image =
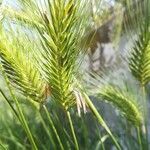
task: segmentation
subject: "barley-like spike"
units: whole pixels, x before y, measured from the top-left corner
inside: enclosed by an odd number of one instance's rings
[[[143,118],[141,111],[136,103],[134,99],[131,98],[131,96],[128,96],[130,95],[124,92],[118,88],[111,85],[106,85],[108,86],[103,87],[98,94],[99,97],[101,97],[101,100],[104,100],[110,103],[116,107],[125,117],[125,118],[131,122],[133,123],[131,124],[137,125],[137,126],[142,124]]]

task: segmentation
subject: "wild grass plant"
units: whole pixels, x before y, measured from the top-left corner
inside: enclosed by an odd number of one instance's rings
[[[103,84],[98,84],[99,77],[94,75],[90,78],[90,82],[95,79],[97,83],[87,89],[84,85],[83,80],[79,75],[80,66],[83,60],[85,54],[84,45],[80,46],[87,29],[90,26],[91,18],[89,10],[91,6],[90,1],[84,0],[51,0],[38,1],[26,0],[18,0],[19,9],[15,10],[9,7],[1,6],[0,45],[0,55],[1,61],[0,66],[2,79],[5,84],[6,88],[0,87],[1,99],[4,103],[1,109],[0,144],[1,149],[32,149],[36,150],[59,149],[63,150],[68,149],[100,149],[105,150],[115,148],[119,150],[124,149],[134,149],[149,150],[148,119],[148,96],[147,88],[149,81],[150,73],[149,69],[150,63],[149,59],[150,45],[150,27],[149,23],[150,17],[150,2],[146,0],[142,3],[136,3],[135,10],[138,14],[138,16],[132,12],[130,7],[131,1],[127,1],[126,8],[129,13],[125,28],[132,33],[129,38],[133,41],[133,45],[126,59],[125,64],[129,74],[135,82],[131,87],[129,78],[126,82],[121,78],[122,83],[120,87],[117,83],[108,82],[104,79],[108,73],[113,74],[108,71],[102,79]],[[100,113],[99,109],[93,101],[90,96],[93,96],[97,102],[101,101],[108,102],[114,106],[114,110],[119,110],[119,122],[122,127],[126,126],[125,135],[124,139],[118,132],[114,133],[104,120]],[[138,93],[134,92],[132,87],[138,89]],[[135,31],[132,27],[136,25]],[[132,38],[134,34],[137,38]],[[12,19],[14,24],[12,26]],[[141,16],[139,21],[139,15]]]

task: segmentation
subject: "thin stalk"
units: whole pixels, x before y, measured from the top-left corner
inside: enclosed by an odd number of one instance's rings
[[[50,115],[45,105],[43,105],[44,110],[48,118],[48,120],[55,134],[60,146],[61,150],[64,150],[64,148],[59,136],[57,131],[52,120]]]
[[[54,149],[55,150],[56,150],[56,146],[53,139],[51,134],[49,133],[51,133],[47,127],[47,126],[42,116],[41,117],[41,113],[39,113],[40,119],[43,126],[51,142]]]
[[[96,122],[96,127],[98,132],[99,138],[100,139],[101,147],[102,150],[105,150],[105,146],[102,140],[102,135],[101,135],[101,132],[99,128],[99,124]],[[95,120],[96,121],[96,120]]]
[[[18,114],[21,122],[24,128],[31,143],[34,150],[38,150],[32,135],[26,120],[21,108],[19,103],[16,97],[14,96],[12,91],[9,92],[11,92],[11,96],[13,97],[15,103],[18,110]]]
[[[74,143],[71,138],[71,136],[67,133],[66,129],[63,129],[64,132],[66,137],[68,138],[68,139],[67,143],[68,142],[67,146],[69,144],[70,145],[71,144],[75,145],[74,144]],[[71,148],[69,145],[69,149]],[[70,143],[69,142],[70,140]]]
[[[104,128],[112,139],[115,145],[118,150],[121,150],[121,148],[117,141],[111,132],[109,128],[103,119],[100,115],[99,113],[91,101],[88,96],[84,93],[85,100],[87,104],[91,110],[92,112],[95,116],[98,121]]]
[[[140,150],[143,150],[142,142],[141,138],[140,129],[141,128],[137,127],[137,135],[139,144]]]
[[[102,141],[101,140],[102,150],[105,150],[105,147]]]
[[[2,89],[0,89],[0,92],[3,97],[6,101],[14,113],[19,120],[19,117],[17,112],[14,108],[10,101],[8,99],[4,92],[3,93]]]
[[[104,144],[102,140],[102,137],[99,131],[101,145],[101,149],[104,150],[105,150],[105,148]]]
[[[105,146],[102,140],[102,137],[100,132],[99,130],[99,134],[101,145],[101,149],[104,150],[105,150]],[[97,126],[97,128],[98,128],[98,127]]]
[[[79,147],[77,139],[75,133],[72,121],[71,116],[69,111],[67,111],[67,115],[69,122],[71,130],[75,144],[76,150],[79,150]]]
[[[3,150],[7,150],[7,149],[0,141],[0,146],[2,149]]]
[[[15,102],[16,108],[17,106],[19,120],[21,123],[28,137],[33,149],[36,150],[38,150],[32,135],[26,120],[21,108],[19,103],[12,90],[8,79],[7,76],[6,76],[4,71],[3,70],[2,65],[1,67],[2,73],[6,82],[7,86],[12,97],[14,102]]]
[[[148,111],[147,106],[147,99],[145,86],[142,86],[143,99],[144,109],[144,121],[145,133],[144,133],[146,137],[146,142],[147,146],[146,144],[147,148],[148,149],[149,149],[149,145],[148,136],[148,122],[147,124],[148,119],[147,121],[148,116],[148,112],[146,111]]]

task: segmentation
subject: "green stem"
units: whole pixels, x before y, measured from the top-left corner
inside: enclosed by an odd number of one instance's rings
[[[15,103],[18,110],[19,117],[22,124],[24,128],[31,143],[34,150],[38,150],[32,135],[26,120],[21,108],[19,103],[15,96],[14,96],[12,91],[11,90],[11,95],[13,98]]]
[[[49,114],[49,113],[45,105],[43,105],[44,110],[48,118],[50,124],[53,130],[60,145],[61,150],[64,150],[64,148],[59,136],[57,131],[52,120],[50,115]]]
[[[67,111],[67,115],[69,122],[71,130],[75,144],[76,148],[76,150],[79,150],[79,147],[77,139],[75,133],[72,121],[71,116],[69,111]]]
[[[3,150],[7,150],[7,149],[0,141],[0,146]]]
[[[137,127],[137,134],[139,143],[140,149],[141,150],[143,150],[142,142],[141,138],[140,129],[141,128]]]
[[[110,136],[114,142],[114,144],[115,144],[117,149],[120,150],[121,150],[121,148],[117,141],[111,132],[109,128],[103,119],[100,115],[99,113],[91,101],[88,96],[84,93],[85,100],[87,104],[91,110],[93,114],[94,114],[98,121],[105,129]]]
[[[102,139],[101,133],[99,131],[101,145],[101,149],[104,150],[105,150],[105,147],[103,142]]]
[[[96,122],[96,127],[98,132],[99,131],[99,138],[100,138],[101,148],[102,150],[105,150],[105,146],[102,140],[102,135],[101,135],[101,132],[99,128],[99,124]],[[96,120],[95,120],[96,121]]]
[[[40,119],[43,126],[51,142],[54,149],[55,150],[56,150],[56,146],[52,137],[51,133],[47,127],[47,126],[42,116],[41,117],[41,113],[39,113]]]
[[[12,110],[18,119],[19,119],[18,113],[17,112],[14,108],[10,101],[8,99],[5,94],[2,90],[1,88],[0,91],[0,92],[3,97],[9,105]]]
[[[1,67],[2,73],[6,82],[8,88],[10,93],[17,108],[18,112],[17,114],[18,114],[19,121],[20,121],[28,137],[33,149],[36,150],[38,150],[32,135],[27,123],[27,122],[21,108],[19,103],[12,90],[8,79],[7,76],[6,76],[4,71],[3,70],[2,65]],[[14,113],[16,113],[15,111]],[[13,110],[14,112],[14,109]]]
[[[147,121],[148,123],[147,117],[148,119],[148,114],[147,110],[148,112],[147,103],[147,99],[145,86],[142,86],[143,99],[144,109],[144,121],[145,133],[144,133],[146,137],[146,145],[147,143],[146,147],[147,145],[147,149],[149,149],[149,145],[148,136],[148,125]]]

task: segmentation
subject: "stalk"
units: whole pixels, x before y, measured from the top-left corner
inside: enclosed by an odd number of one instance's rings
[[[101,132],[98,126],[99,124],[97,122],[97,125],[96,123],[97,131],[99,131],[99,135],[101,147],[102,150],[105,150],[105,146],[103,142]],[[96,121],[96,120],[95,119],[95,121]],[[96,150],[97,150],[97,149],[96,148]]]
[[[3,150],[7,150],[7,149],[0,141],[0,146],[2,149]]]
[[[101,145],[101,149],[104,150],[105,150],[105,147],[103,142],[102,139],[101,133],[99,132],[100,139]]]
[[[42,124],[51,142],[54,149],[55,150],[56,150],[56,146],[52,137],[52,136],[49,131],[45,123],[45,122],[40,113],[39,114],[41,121]]]
[[[48,111],[45,105],[43,105],[44,110],[48,118],[48,120],[55,134],[60,146],[61,150],[64,150],[64,148],[59,136],[57,131],[51,118],[51,116],[50,116]]]
[[[102,147],[101,145],[102,149],[103,150],[105,150],[105,147],[102,141],[101,142]]]
[[[69,111],[67,111],[67,115],[69,122],[71,130],[75,144],[76,150],[79,150],[79,147],[77,139],[75,133],[72,121],[71,116]]]
[[[142,85],[143,101],[144,107],[144,121],[145,133],[144,133],[146,137],[146,142],[147,146],[146,144],[147,148],[148,149],[149,149],[149,145],[148,136],[148,123],[147,122],[148,114],[147,110],[148,112],[147,107],[147,100],[145,99],[147,99],[145,86]]]
[[[2,90],[1,88],[0,91],[0,92],[3,97],[6,101],[14,113],[19,120],[19,117],[17,112],[14,108],[10,101],[8,99],[5,94]]]
[[[100,115],[99,113],[91,101],[88,96],[84,93],[85,100],[87,104],[91,110],[92,112],[95,116],[98,121],[104,128],[110,136],[112,139],[115,145],[118,150],[121,150],[121,148],[117,141],[111,132],[109,128],[103,119]]]
[[[5,74],[5,73],[2,68],[2,65],[1,67],[2,73],[6,82],[8,89],[13,99],[13,101],[14,101],[18,111],[17,115],[18,113],[19,122],[20,120],[21,124],[23,127],[25,131],[32,146],[33,150],[38,150],[32,135],[26,120],[21,108],[19,103],[13,92],[9,83],[9,81],[6,75]],[[13,111],[15,110],[13,109],[12,109]],[[14,113],[16,113],[15,111]]]
[[[140,150],[143,150],[142,142],[141,138],[140,129],[141,128],[137,127],[137,135],[139,144]]]

